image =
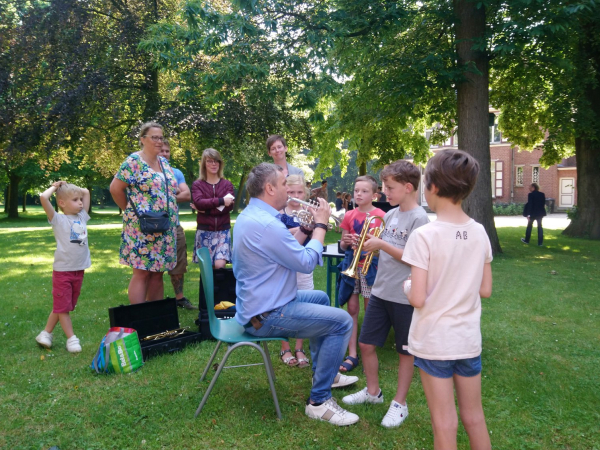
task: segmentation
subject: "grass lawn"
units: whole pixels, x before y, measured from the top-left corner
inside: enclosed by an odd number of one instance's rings
[[[194,413],[209,382],[197,382],[215,343],[209,340],[190,347],[179,353],[151,358],[139,372],[126,376],[98,376],[87,368],[109,326],[107,308],[128,303],[126,292],[131,270],[118,264],[121,221],[112,211],[95,211],[89,229],[93,266],[86,273],[78,308],[72,315],[74,327],[83,347],[83,353],[73,356],[65,350],[65,338],[59,327],[55,331],[55,348],[50,351],[39,348],[33,339],[42,330],[52,305],[51,284],[54,238],[40,208],[33,208],[18,221],[10,221],[0,214],[0,285],[4,291],[0,316],[0,449],[47,449],[56,445],[62,450],[85,449],[340,449],[361,448],[384,449],[419,449],[432,447],[432,434],[428,410],[417,372],[408,397],[410,416],[399,429],[387,430],[379,425],[396,388],[397,360],[392,337],[379,352],[381,380],[386,404],[348,407],[362,418],[356,426],[340,428],[306,418],[303,407],[311,385],[310,370],[286,367],[278,361],[278,345],[270,344],[283,420],[278,422],[262,366],[230,370],[223,372],[200,417],[194,420]],[[600,293],[600,242],[566,238],[557,230],[546,230],[545,247],[525,246],[519,240],[525,233],[524,227],[498,229],[504,252],[493,261],[494,291],[491,298],[483,300],[483,401],[493,445],[497,449],[600,449],[600,351]],[[185,287],[187,298],[198,299],[198,267],[190,265]],[[235,352],[231,363],[259,362],[257,352]],[[185,213],[182,218],[189,246],[195,231],[194,216]],[[180,324],[194,327],[195,312],[180,309]],[[366,386],[363,375],[357,385],[333,393],[338,399]],[[325,289],[325,268],[315,271],[316,287]],[[459,428],[459,448],[468,448],[467,435]],[[166,275],[166,294],[173,294]],[[340,236],[330,232],[328,236],[332,243]]]

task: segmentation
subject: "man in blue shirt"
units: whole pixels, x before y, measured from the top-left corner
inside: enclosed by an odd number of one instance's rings
[[[313,385],[305,410],[309,417],[330,422],[336,425],[349,425],[358,422],[359,416],[340,408],[331,394],[331,388],[346,386],[357,381],[358,377],[350,377],[337,373],[352,331],[352,319],[345,310],[330,307],[328,295],[321,291],[297,291],[296,272],[311,273],[317,264],[322,265],[323,244],[331,210],[325,200],[319,199],[319,209],[310,209],[315,219],[315,226],[311,240],[303,248],[278,218],[279,212],[287,203],[286,181],[282,168],[274,164],[262,163],[251,170],[246,186],[251,198],[249,204],[237,218],[233,235],[233,269],[237,282],[236,320],[252,335],[309,338],[313,369]]]
[[[177,216],[176,241],[177,261],[175,268],[168,272],[175,294],[177,306],[183,308],[192,310],[198,308],[191,303],[184,295],[183,291],[184,283],[184,275],[187,271],[187,245],[184,231],[179,221],[179,212]],[[185,181],[184,175],[179,169],[172,167],[178,186],[176,197],[177,203],[185,203],[190,202],[191,198],[190,190]],[[164,138],[160,155],[164,157],[170,162],[170,143]]]

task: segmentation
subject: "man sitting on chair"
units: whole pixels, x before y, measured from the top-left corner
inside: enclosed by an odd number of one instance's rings
[[[337,373],[352,331],[352,319],[345,310],[330,307],[328,295],[321,291],[297,291],[296,272],[311,273],[317,264],[322,265],[323,245],[330,213],[329,204],[320,198],[318,209],[309,208],[316,222],[311,241],[303,248],[278,218],[279,210],[283,209],[287,202],[286,180],[281,168],[273,164],[263,163],[252,169],[245,187],[251,197],[249,204],[237,218],[233,235],[233,269],[237,284],[236,319],[248,333],[258,337],[265,336],[303,338],[309,338],[313,372],[313,385],[305,410],[309,417],[330,422],[336,425],[349,425],[357,422],[360,417],[339,407],[331,393],[331,388],[347,386],[358,381],[358,377],[351,377]]]

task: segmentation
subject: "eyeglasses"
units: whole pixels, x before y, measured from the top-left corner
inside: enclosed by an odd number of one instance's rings
[[[154,142],[162,142],[166,139],[162,136],[157,136],[155,135],[151,136],[145,135],[141,137],[150,137],[150,139]]]
[[[212,164],[210,165],[216,164],[220,164],[220,161],[213,160],[209,159],[207,159],[206,162],[206,164]]]

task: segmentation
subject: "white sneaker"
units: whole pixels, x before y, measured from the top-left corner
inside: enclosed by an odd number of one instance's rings
[[[354,384],[360,379],[356,376],[349,376],[339,373],[338,373],[335,378],[333,383],[330,388],[336,388],[348,386]]]
[[[36,337],[36,342],[41,346],[45,348],[50,349],[52,346],[53,339],[53,335],[44,330]]]
[[[381,390],[377,396],[370,395],[366,387],[363,389],[353,394],[343,397],[342,401],[346,404],[354,405],[367,403],[376,404],[383,403],[383,396]]]
[[[387,428],[399,427],[408,416],[408,410],[407,405],[402,405],[394,400],[392,400],[390,407],[388,410],[381,423],[381,425]]]
[[[66,347],[69,352],[73,353],[77,353],[82,351],[82,350],[79,339],[74,335],[72,337],[67,340]]]
[[[335,425],[342,426],[350,425],[359,422],[359,416],[344,409],[339,406],[333,397],[318,406],[307,404],[305,410],[306,415],[311,418],[329,422]]]

